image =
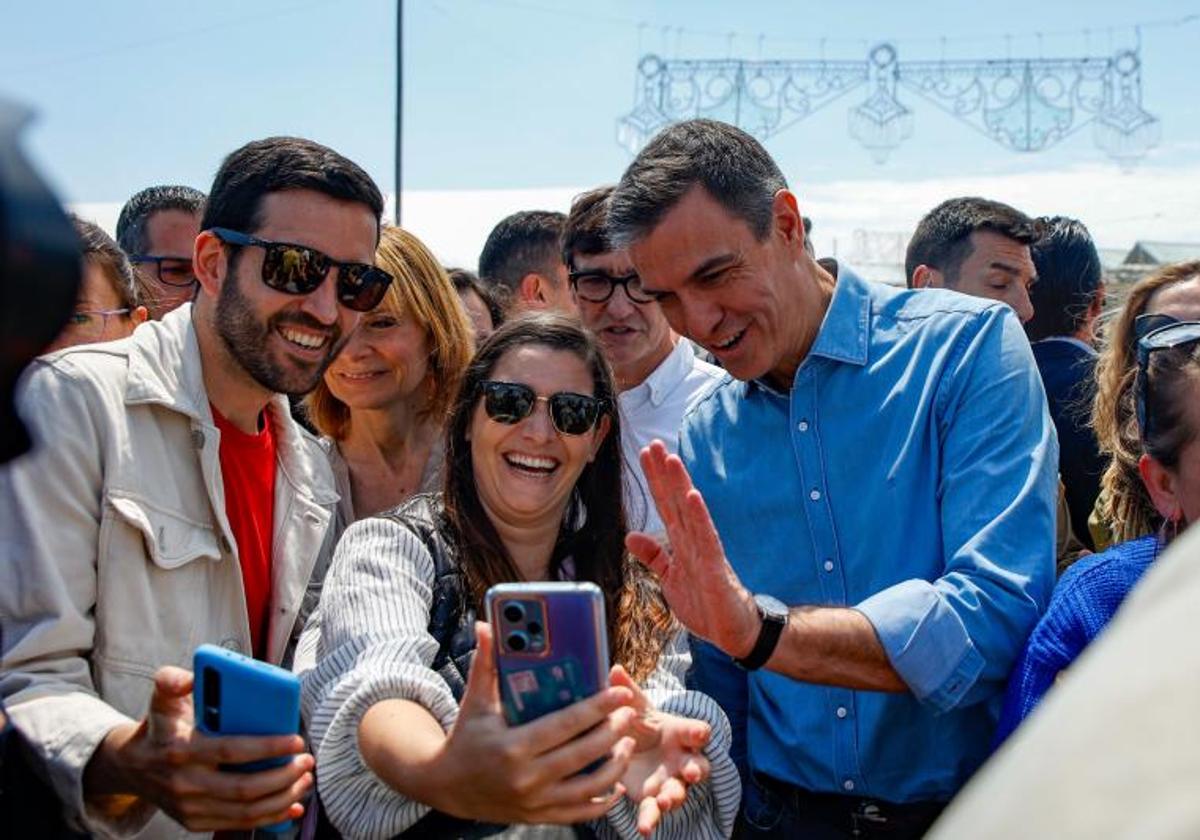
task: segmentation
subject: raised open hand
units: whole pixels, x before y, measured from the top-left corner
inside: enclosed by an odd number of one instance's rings
[[[641,532],[631,532],[625,540],[628,550],[656,575],[672,612],[690,632],[713,643],[733,657],[744,657],[753,648],[761,622],[751,594],[742,584],[727,560],[717,532],[702,496],[694,486],[680,458],[669,453],[662,441],[656,440],[641,451],[640,460],[652,495],[667,532],[668,545]]]

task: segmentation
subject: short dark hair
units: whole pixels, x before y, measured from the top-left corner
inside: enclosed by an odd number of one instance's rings
[[[908,245],[905,261],[906,283],[912,288],[914,270],[920,265],[926,265],[943,273],[948,284],[956,282],[962,263],[972,253],[971,234],[979,230],[991,231],[1022,244],[1029,245],[1036,241],[1039,235],[1038,225],[1029,217],[1007,204],[979,197],[959,197],[944,201],[922,218]]]
[[[485,286],[473,272],[462,268],[447,268],[445,269],[457,292],[471,291],[478,295],[487,309],[492,320],[493,329],[497,328],[503,323],[504,317],[503,309],[490,289]]]
[[[1031,341],[1036,341],[1052,336],[1071,336],[1084,325],[1088,310],[1102,287],[1102,266],[1097,249],[1085,225],[1077,219],[1059,216],[1038,219],[1043,234],[1030,249],[1038,280],[1029,291],[1034,314],[1024,327]]]
[[[625,246],[649,234],[669,211],[697,183],[729,212],[746,222],[760,241],[768,234],[772,222],[774,196],[788,185],[783,174],[762,145],[749,134],[729,124],[707,119],[694,119],[669,126],[656,135],[639,153],[622,176],[611,199],[609,214],[610,235],[617,246]]]
[[[96,224],[71,214],[70,218],[78,235],[83,258],[100,269],[119,297],[123,306],[133,309],[141,304],[139,285],[133,267],[124,251],[120,248],[115,240]]]
[[[602,186],[576,196],[568,213],[562,236],[562,259],[569,269],[574,269],[574,255],[595,255],[607,253],[614,250],[609,232],[608,219],[610,200],[615,188],[611,186]]]
[[[195,188],[181,185],[158,185],[141,190],[127,201],[120,212],[116,227],[116,240],[127,255],[145,255],[150,247],[147,234],[147,224],[153,214],[161,211],[176,210],[197,215],[202,214],[206,195]]]
[[[272,137],[248,143],[226,157],[215,177],[201,222],[201,230],[223,227],[254,234],[264,222],[260,216],[262,201],[267,194],[293,189],[309,189],[339,200],[360,203],[369,206],[378,223],[383,211],[383,198],[377,186],[362,168],[330,148],[306,139],[291,137]]]
[[[507,299],[515,293],[523,277],[530,273],[537,273],[553,280],[553,271],[560,258],[560,239],[567,216],[559,212],[534,210],[517,212],[503,219],[493,228],[484,245],[479,258],[478,275],[484,284],[493,287]]]

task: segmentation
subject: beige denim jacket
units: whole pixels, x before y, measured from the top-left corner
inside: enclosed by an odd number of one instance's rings
[[[187,837],[185,830],[145,804],[115,819],[84,805],[82,773],[94,750],[114,726],[146,714],[155,670],[167,664],[190,668],[194,648],[208,642],[249,653],[250,637],[240,566],[226,513],[218,450],[219,439],[203,382],[198,345],[188,304],[120,341],[68,349],[37,360],[23,381],[18,402],[38,441],[34,451],[0,470],[0,625],[3,629],[0,692],[14,725],[27,737],[74,823],[96,834],[155,837]],[[331,520],[338,500],[327,460],[318,442],[291,419],[286,398],[277,395],[269,406],[277,447],[268,660],[285,665],[315,600],[332,552]]]

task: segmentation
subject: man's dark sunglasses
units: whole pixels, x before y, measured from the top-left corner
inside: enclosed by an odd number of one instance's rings
[[[316,249],[289,243],[273,242],[221,227],[214,227],[210,231],[224,243],[236,246],[253,246],[262,248],[266,251],[262,269],[262,280],[270,288],[287,294],[298,295],[309,295],[322,284],[332,268],[337,267],[337,298],[346,308],[361,312],[370,310],[379,304],[393,278],[386,271],[365,263],[336,261]]]
[[[154,264],[157,280],[165,285],[180,288],[192,287],[196,282],[191,257],[177,257],[136,254],[129,257],[130,261],[135,264]]]
[[[1137,359],[1138,367],[1136,389],[1136,410],[1138,425],[1144,441],[1151,439],[1154,434],[1147,424],[1151,421],[1146,407],[1149,396],[1150,385],[1149,378],[1149,365],[1152,354],[1157,351],[1179,347],[1200,341],[1200,322],[1188,321],[1179,321],[1172,318],[1172,322],[1152,330],[1139,338],[1137,346]]]
[[[528,385],[490,380],[482,382],[480,386],[484,399],[484,409],[489,418],[502,424],[513,425],[529,416],[538,402],[546,400],[554,427],[561,433],[567,435],[584,435],[593,428],[606,407],[606,401],[595,397],[569,392],[559,392],[546,397],[538,396]]]
[[[639,276],[635,273],[622,277],[613,277],[604,272],[596,270],[581,270],[568,273],[569,280],[579,297],[586,301],[594,303],[604,303],[610,299],[618,285],[623,287],[630,300],[637,303],[649,303],[658,300],[655,296],[643,290]]]

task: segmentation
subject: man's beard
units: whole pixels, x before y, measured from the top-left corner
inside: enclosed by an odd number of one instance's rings
[[[328,366],[344,344],[338,326],[327,327],[302,312],[280,313],[261,323],[257,318],[249,299],[241,293],[235,266],[231,265],[216,302],[216,331],[235,360],[257,383],[272,392],[297,396],[306,394],[314,389]],[[306,366],[301,361],[287,365],[276,362],[269,351],[271,334],[287,323],[329,335],[327,354],[323,361]]]

